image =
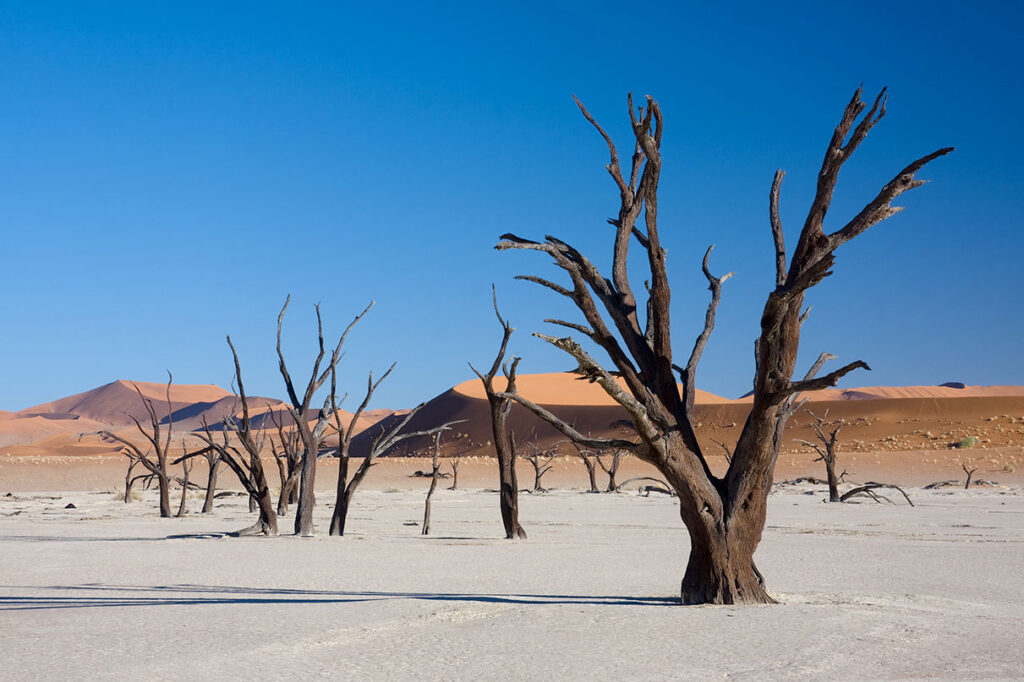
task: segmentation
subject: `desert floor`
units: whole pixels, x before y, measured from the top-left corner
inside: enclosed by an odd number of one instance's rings
[[[439,490],[434,499],[432,535],[420,536],[425,481],[395,471],[357,493],[345,538],[233,538],[223,535],[252,521],[241,497],[225,497],[211,515],[192,513],[181,519],[158,519],[153,492],[127,505],[111,490],[47,493],[13,492],[0,499],[0,680],[57,679],[498,679],[916,678],[1020,678],[1024,665],[1020,636],[1024,628],[1024,493],[1018,485],[964,491],[907,489],[916,504],[826,504],[820,487],[780,487],[773,493],[758,563],[780,605],[757,607],[682,607],[673,605],[688,546],[673,497],[562,491],[521,495],[521,518],[531,538],[523,543],[502,540],[496,495],[481,481],[460,475],[460,491]],[[319,496],[318,529],[324,534],[330,515],[329,495]]]

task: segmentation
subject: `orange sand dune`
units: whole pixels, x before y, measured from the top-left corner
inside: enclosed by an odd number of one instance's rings
[[[42,416],[20,417],[0,417],[0,447],[25,444],[35,442],[58,434],[74,438],[83,433],[94,433],[102,429],[107,428],[106,424],[72,415],[60,415],[60,418],[49,418]]]
[[[517,391],[540,405],[579,405],[584,406],[617,405],[600,386],[571,373],[551,373],[547,374],[526,374],[517,376]],[[485,399],[485,395],[481,382],[475,378],[453,387],[454,391],[467,397],[478,399]],[[729,399],[696,389],[695,401],[699,404],[725,404],[733,402]],[[497,386],[504,387],[503,380],[499,378]],[[625,382],[619,378],[618,383],[625,388]]]
[[[960,383],[935,386],[875,387],[847,388],[832,388],[804,393],[800,396],[814,402],[849,400],[863,400],[913,398],[973,398],[996,397],[1024,397],[1024,386],[967,386]],[[751,396],[744,396],[738,401],[751,402]]]

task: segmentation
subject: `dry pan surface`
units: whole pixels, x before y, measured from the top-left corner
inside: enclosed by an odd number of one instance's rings
[[[228,538],[220,535],[250,522],[243,499],[231,497],[211,515],[159,520],[153,498],[125,505],[108,492],[16,494],[0,499],[0,679],[295,679],[311,676],[332,679],[673,679],[810,677],[835,679],[950,678],[1020,678],[1024,665],[1020,636],[1024,628],[1024,498],[1018,489],[909,491],[917,505],[823,504],[821,490],[793,489],[773,493],[758,562],[781,606],[683,608],[671,605],[685,562],[686,540],[673,498],[566,491],[520,497],[529,542],[501,540],[496,494],[483,490],[438,491],[434,499],[433,536],[420,537],[423,492],[369,490],[358,493],[345,538]],[[320,531],[328,526],[330,507],[322,500],[318,509]]]

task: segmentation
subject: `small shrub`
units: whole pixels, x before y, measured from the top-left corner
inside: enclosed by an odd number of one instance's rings
[[[958,449],[969,449],[974,447],[978,444],[979,440],[977,437],[972,436],[968,436],[959,441],[953,446]]]

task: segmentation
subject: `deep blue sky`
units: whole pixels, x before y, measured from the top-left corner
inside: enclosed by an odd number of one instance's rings
[[[570,101],[574,92],[628,149],[625,94],[652,94],[660,101],[666,122],[660,216],[673,279],[676,353],[686,359],[708,298],[698,264],[708,242],[717,244],[712,268],[733,271],[699,378],[701,388],[732,397],[749,391],[759,313],[774,276],[766,197],[774,169],[787,169],[781,209],[791,245],[806,212],[825,145],[845,103],[861,81],[868,96],[889,85],[889,112],[844,170],[828,224],[835,230],[907,162],[944,145],[958,147],[921,174],[934,182],[902,198],[907,210],[841,249],[835,275],[814,290],[802,345],[803,367],[823,350],[871,364],[875,372],[848,378],[845,384],[1024,383],[1021,342],[1024,337],[1024,180],[1022,4],[933,2],[827,3],[454,3],[203,3],[4,3],[0,8],[0,230],[3,236],[0,409],[19,409],[121,378],[160,381],[168,367],[178,383],[229,383],[232,369],[223,334],[233,334],[251,393],[284,396],[273,352],[276,315],[287,293],[294,297],[284,331],[293,374],[305,377],[312,354],[314,302],[319,302],[332,337],[372,298],[378,305],[350,337],[343,377],[356,394],[367,370],[399,364],[374,406],[408,407],[468,378],[467,360],[486,366],[500,337],[488,300],[495,281],[504,313],[519,330],[512,341],[525,373],[569,368],[574,363],[529,336],[545,317],[571,314],[551,292],[511,279],[516,273],[556,274],[542,255],[493,252],[497,236],[509,230],[534,239],[553,233],[606,263],[618,194],[604,170],[607,150]]]

